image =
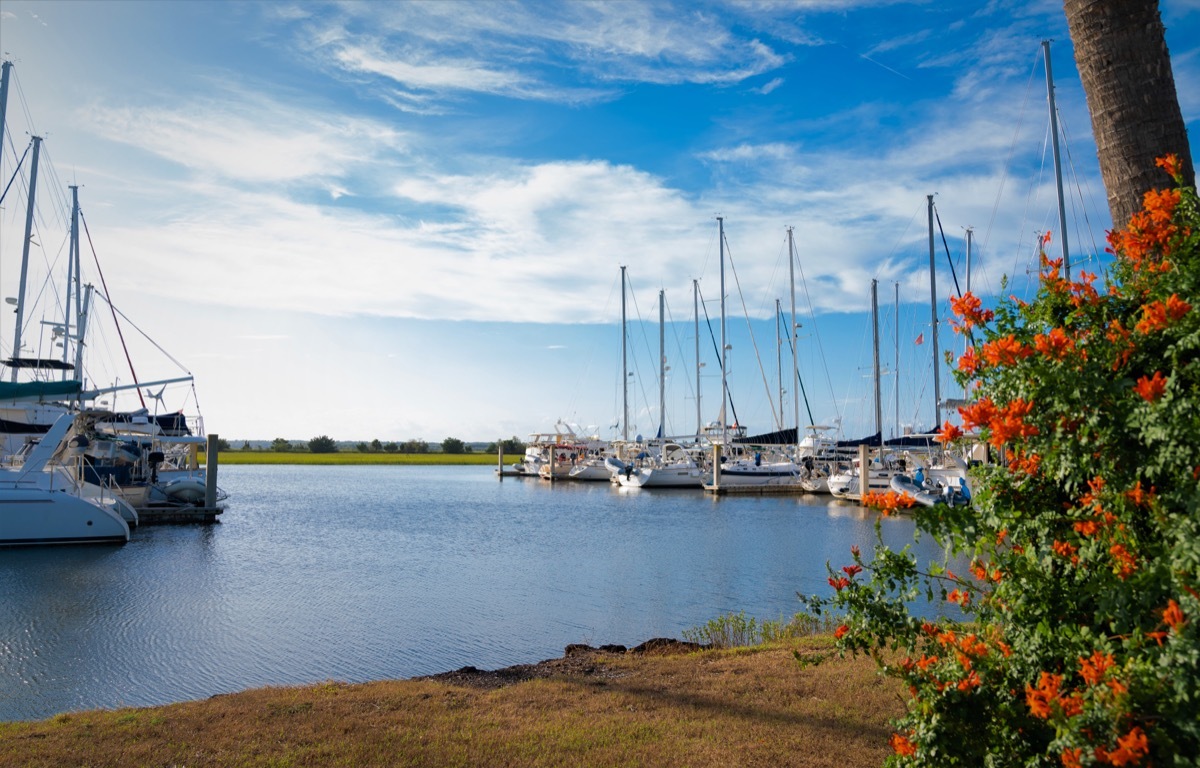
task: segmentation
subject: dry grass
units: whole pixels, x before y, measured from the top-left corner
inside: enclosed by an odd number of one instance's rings
[[[658,656],[596,655],[590,675],[575,670],[497,688],[469,686],[430,679],[353,685],[329,683],[311,687],[262,689],[170,706],[61,715],[42,722],[0,724],[0,766],[771,766],[879,766],[887,754],[888,720],[903,710],[897,686],[879,677],[871,659],[830,659],[817,666],[802,667],[793,660],[793,649],[809,655],[827,647],[829,641],[811,637],[788,645]]]

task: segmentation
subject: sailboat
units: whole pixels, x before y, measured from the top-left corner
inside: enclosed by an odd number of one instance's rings
[[[721,383],[722,399],[718,424],[710,430],[713,455],[711,470],[707,473],[711,481],[703,484],[705,491],[720,492],[723,487],[743,487],[747,486],[770,487],[775,491],[788,486],[802,491],[798,481],[802,470],[790,456],[761,450],[747,451],[745,446],[737,443],[738,429],[732,432],[728,424],[726,409],[728,400],[727,361],[725,286],[725,245],[723,217],[717,217],[719,228],[721,291]]]
[[[74,417],[65,413],[47,432],[40,443],[29,453],[21,469],[0,469],[0,546],[19,546],[90,543],[123,543],[129,541],[130,529],[126,518],[131,512],[127,504],[111,496],[108,500],[86,497],[81,492],[80,483],[69,475],[58,471],[50,463],[51,456],[64,444]]]
[[[70,246],[65,284],[63,313],[50,323],[55,343],[62,348],[61,357],[26,354],[25,340],[28,278],[42,137],[33,136],[27,154],[30,158],[28,192],[19,284],[16,296],[7,300],[16,307],[12,354],[5,362],[9,381],[0,382],[0,455],[9,465],[19,465],[44,444],[51,429],[66,416],[79,416],[85,404],[124,390],[136,389],[143,409],[132,413],[107,412],[103,418],[72,426],[79,451],[70,457],[82,468],[80,492],[89,495],[101,484],[122,494],[136,506],[152,503],[200,505],[208,501],[207,494],[197,492],[206,485],[205,470],[198,466],[196,447],[207,439],[193,435],[182,413],[152,414],[146,409],[141,388],[193,382],[190,375],[155,381],[135,381],[130,385],[85,389],[83,358],[89,315],[96,292],[81,280],[80,235],[81,213],[77,186],[71,186]],[[4,61],[0,82],[0,146],[3,142],[8,88],[12,64]],[[62,446],[51,445],[50,464],[68,461]],[[135,482],[116,482],[114,475],[133,473]]]
[[[666,422],[665,389],[666,364],[665,345],[665,293],[659,290],[659,402],[660,418],[659,435],[654,440],[646,442],[633,461],[614,468],[613,477],[621,487],[642,488],[646,487],[699,488],[703,480],[699,450],[694,446],[690,448],[683,446],[678,439],[665,437]]]

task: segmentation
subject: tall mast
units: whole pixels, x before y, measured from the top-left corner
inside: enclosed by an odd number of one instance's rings
[[[21,355],[22,333],[22,325],[24,321],[24,299],[27,281],[29,253],[32,235],[32,231],[38,163],[42,138],[37,136],[32,136],[33,151],[28,194],[28,202],[24,240],[23,245],[19,289],[17,296],[17,302],[14,341],[12,352],[11,381],[16,383],[18,374],[18,359]]]
[[[0,63],[0,159],[2,159],[6,124],[7,99],[10,77],[10,71],[13,66],[11,62],[6,60]]]
[[[622,439],[628,442],[628,426],[629,416],[628,393],[627,348],[626,317],[626,266],[621,266],[622,295],[621,300],[621,339],[622,361],[623,404],[622,421]]]
[[[797,340],[798,324],[796,320],[794,267],[795,263],[793,229],[790,225],[787,229],[788,237],[790,301],[791,328],[789,333],[793,368],[792,385],[796,390],[793,396],[795,425],[795,459],[799,462],[800,443],[799,424],[800,417],[799,404],[799,379],[797,353]]]
[[[88,316],[94,288],[90,283],[85,286],[81,310],[78,316],[77,327],[75,342],[75,374],[82,385],[86,384],[83,374],[83,355],[85,347],[85,339]]]
[[[931,338],[932,343],[933,365],[935,417],[933,428],[937,429],[941,427],[941,408],[938,337],[938,323],[935,254],[933,200],[933,195],[929,194],[927,198],[929,241],[930,277],[932,329]]]
[[[895,364],[894,383],[895,405],[895,414],[896,428],[894,437],[901,437],[900,418],[900,395],[899,391],[900,383],[900,375],[899,377],[900,363],[899,324],[899,282],[894,283],[895,297],[895,330],[894,334],[895,344]]]
[[[879,335],[878,314],[878,299],[877,294],[878,280],[872,279],[871,298],[873,333],[873,363],[874,385],[875,428],[882,441],[881,389],[880,376]]]
[[[966,227],[966,253],[965,257],[966,277],[965,283],[967,292],[971,292],[971,275],[972,249],[973,227]]]
[[[699,293],[698,280],[693,278],[694,320],[695,342],[695,355],[696,365],[695,369],[696,383],[696,435],[698,439],[702,433],[701,386],[701,378],[699,308]]]
[[[1053,158],[1055,172],[1059,218],[1061,251],[1065,276],[1069,281],[1071,273],[1069,255],[1063,185],[1062,178],[1057,115],[1054,94],[1054,90],[1049,40],[1043,40],[1042,44],[1044,52],[1052,144]]]
[[[70,351],[68,342],[71,338],[72,320],[72,296],[74,295],[76,305],[74,309],[74,314],[77,318],[80,311],[79,280],[79,233],[78,229],[79,217],[78,185],[71,185],[72,201],[70,240],[63,328],[62,332],[63,346],[63,364],[68,363]],[[63,380],[67,380],[68,372],[64,365]]]
[[[659,317],[660,321],[659,336],[660,365],[659,378],[659,396],[660,416],[659,437],[663,439],[667,435],[665,424],[666,417],[665,410],[665,380],[666,366],[665,343],[665,290],[659,289]]]
[[[776,339],[779,404],[778,423],[779,429],[783,429],[784,425],[784,395],[782,361],[782,346],[780,322],[782,314],[781,311],[781,301],[777,298],[775,301],[775,321]]]
[[[723,225],[723,217],[718,216],[719,230],[720,272],[720,292],[721,320],[720,324],[721,348],[721,404],[719,414],[722,431],[722,446],[726,443],[728,438],[727,411],[727,356],[728,348],[726,336],[725,279],[724,269],[725,261]]]

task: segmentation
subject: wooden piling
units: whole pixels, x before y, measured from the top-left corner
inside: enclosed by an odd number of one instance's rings
[[[207,436],[206,455],[206,470],[205,507],[209,509],[215,509],[217,501],[218,447],[218,435],[214,433]]]

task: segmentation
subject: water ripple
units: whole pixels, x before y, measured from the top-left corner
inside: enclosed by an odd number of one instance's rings
[[[874,542],[875,515],[864,510],[801,498],[718,498],[689,493],[619,493],[604,485],[495,480],[489,467],[242,467],[222,468],[222,483],[233,495],[219,526],[141,527],[126,546],[0,550],[0,720],[33,719],[81,708],[154,705],[261,686],[408,677],[473,665],[492,668],[557,656],[568,642],[636,644],[652,636],[675,635],[726,611],[741,611],[764,619],[789,616],[800,607],[794,594],[824,591],[826,561],[844,562],[853,543],[867,549]],[[911,537],[911,521],[889,517],[880,524],[894,546]]]

